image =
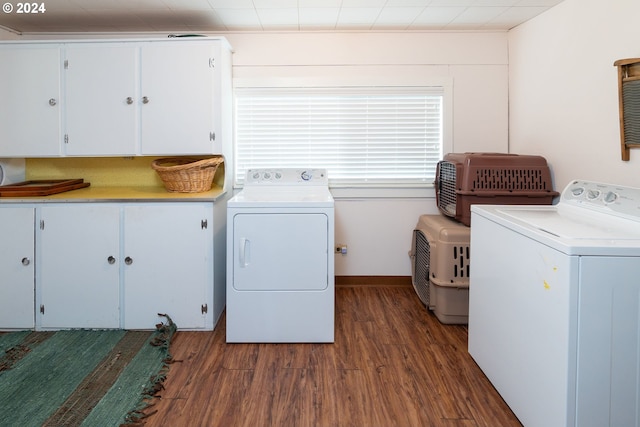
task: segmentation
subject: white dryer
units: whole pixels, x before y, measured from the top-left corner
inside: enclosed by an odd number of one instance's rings
[[[470,251],[473,268],[470,280],[468,343],[469,352],[525,427],[573,427],[640,426],[640,189],[576,180],[565,188],[557,206],[472,206]]]
[[[227,281],[226,342],[334,342],[334,328],[335,280],[334,275],[334,200],[328,188],[327,171],[322,169],[262,169],[247,171],[243,190],[227,202]]]

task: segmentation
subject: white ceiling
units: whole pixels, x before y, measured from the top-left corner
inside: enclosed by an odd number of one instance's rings
[[[530,19],[561,2],[563,0],[37,0],[36,5],[43,5],[45,10],[38,13],[18,13],[19,2],[15,0],[3,0],[3,10],[0,14],[0,27],[17,33],[64,32],[156,32],[187,33],[237,31],[392,30],[507,30]],[[32,6],[35,3],[19,1]]]

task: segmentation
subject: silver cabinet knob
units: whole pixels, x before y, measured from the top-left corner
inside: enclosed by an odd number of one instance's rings
[[[58,105],[57,104],[57,100],[53,98],[52,97],[49,101],[49,105],[52,106]]]
[[[30,263],[30,259],[26,257],[22,258],[21,262],[24,266],[28,266]]]
[[[131,97],[127,97],[126,99],[126,103],[129,105],[133,104],[133,98]]]
[[[148,104],[149,102],[149,98],[147,96],[143,96],[142,100],[143,104]]]
[[[116,260],[113,256],[109,256],[107,260],[110,265],[111,263],[111,265],[115,263],[116,261]]]
[[[125,264],[127,265],[131,265],[133,263],[133,259],[130,257],[126,257],[125,260]]]

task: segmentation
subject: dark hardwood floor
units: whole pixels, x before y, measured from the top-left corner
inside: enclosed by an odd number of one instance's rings
[[[423,307],[411,287],[387,287],[355,286],[336,288],[336,335],[334,344],[226,344],[224,315],[213,332],[177,331],[170,349],[174,358],[181,361],[172,364],[161,397],[153,408],[159,412],[146,419],[146,426],[244,426],[251,427],[274,426],[359,426],[508,427],[521,425],[467,352],[467,326],[443,325]]]

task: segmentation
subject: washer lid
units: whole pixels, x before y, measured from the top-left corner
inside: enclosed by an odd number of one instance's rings
[[[608,215],[586,212],[568,207],[560,206],[555,209],[533,210],[529,208],[505,207],[497,209],[496,211],[530,226],[555,236],[567,239],[613,239],[636,240],[640,239],[640,227],[632,222]]]
[[[568,206],[482,205],[471,205],[472,217],[471,229],[473,234],[474,220],[472,215],[479,215],[525,236],[570,255],[599,255],[640,256],[640,222],[633,221],[618,217]]]

